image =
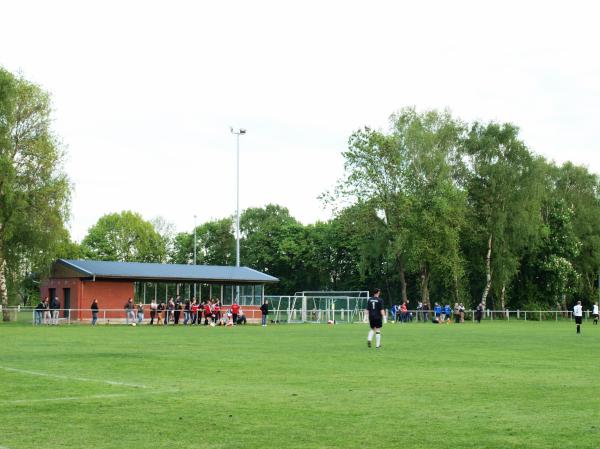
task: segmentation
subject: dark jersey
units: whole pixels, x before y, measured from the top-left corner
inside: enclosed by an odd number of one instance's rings
[[[367,307],[370,319],[377,318],[381,318],[381,313],[384,308],[384,304],[382,298],[374,297],[368,298]]]

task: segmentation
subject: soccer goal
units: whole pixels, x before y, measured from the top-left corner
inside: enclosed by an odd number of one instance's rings
[[[341,323],[351,323],[357,320],[362,320],[362,311],[365,307],[369,295],[368,291],[305,291],[297,292],[292,296],[276,296],[264,297],[270,301],[275,318],[278,322],[297,323],[326,323],[330,322]]]

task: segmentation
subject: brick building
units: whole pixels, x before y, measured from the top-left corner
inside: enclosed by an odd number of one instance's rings
[[[42,283],[40,289],[42,297],[58,297],[62,309],[71,309],[70,315],[66,310],[61,313],[64,317],[69,316],[72,320],[88,319],[90,315],[90,306],[93,299],[97,299],[107,318],[122,318],[124,305],[130,297],[137,303],[149,304],[152,300],[163,301],[178,295],[185,299],[193,297],[200,299],[219,298],[224,305],[231,304],[236,297],[241,305],[255,306],[261,303],[264,297],[264,284],[279,282],[277,278],[246,267],[119,262],[59,259],[53,264],[49,278]]]

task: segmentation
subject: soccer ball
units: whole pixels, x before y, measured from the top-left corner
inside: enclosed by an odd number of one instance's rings
[[[136,323],[134,322],[130,324],[135,327],[136,325]]]
[[[331,325],[335,323],[334,322],[333,320],[328,320],[328,322],[327,323]]]
[[[210,324],[211,327],[215,327],[217,325],[213,322],[211,323]]]

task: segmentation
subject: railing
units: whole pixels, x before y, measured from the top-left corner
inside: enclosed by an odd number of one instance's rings
[[[333,321],[337,323],[367,322],[368,318],[364,310],[335,308],[304,310],[293,305],[293,297],[270,297],[270,310],[268,318],[269,323],[277,324],[290,323],[325,323]],[[93,318],[92,312],[89,308],[83,309],[71,309],[39,310],[28,307],[8,307],[11,321],[16,321],[50,325],[80,323],[90,323]],[[573,312],[566,310],[486,310],[481,313],[481,321],[564,321],[573,319]],[[129,317],[124,309],[99,309],[97,319],[97,324],[149,324],[151,317],[150,305],[145,305],[141,323],[138,319],[137,307]],[[434,311],[408,310],[403,316],[399,310],[395,318],[388,309],[386,315],[387,321],[404,323],[419,322],[431,322],[435,315]],[[184,323],[189,312],[182,310],[164,310],[155,314],[153,324],[160,319],[163,323],[168,315],[168,323],[174,322],[177,316],[179,325]],[[242,308],[247,321],[252,323],[261,321],[262,314],[257,306],[246,306]],[[462,318],[464,322],[478,322],[478,314],[476,310],[465,310]],[[444,316],[444,321],[461,322],[461,317],[453,312],[448,316]],[[585,321],[593,319],[592,310],[587,310],[582,312]],[[225,317],[230,305],[222,305],[221,310],[221,318]],[[187,322],[192,321],[189,316]]]
[[[573,312],[565,310],[495,310],[485,309],[481,313],[481,321],[489,321],[498,320],[509,321],[513,320],[524,321],[548,321],[573,320]],[[391,311],[387,311],[388,320],[401,322],[424,321],[432,321],[436,316],[434,311],[430,310],[426,311],[420,310],[407,310],[405,315],[398,311],[394,320],[392,316]],[[478,321],[478,310],[464,310],[462,320],[465,321]],[[460,315],[453,311],[448,315],[441,313],[445,321],[450,320],[457,323],[457,316],[460,321]],[[593,318],[591,309],[582,312],[584,320],[589,320]]]

